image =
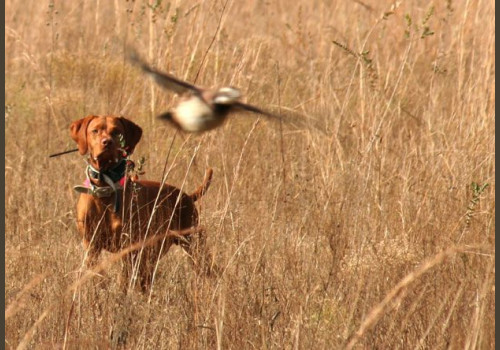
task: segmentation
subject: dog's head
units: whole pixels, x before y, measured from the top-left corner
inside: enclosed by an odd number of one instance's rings
[[[137,125],[131,121],[123,117],[109,116],[99,116],[91,115],[73,122],[70,127],[71,136],[78,145],[79,153],[84,156],[89,151],[91,165],[98,170],[105,170],[111,167],[121,160],[124,148],[130,155],[142,136],[142,129]]]

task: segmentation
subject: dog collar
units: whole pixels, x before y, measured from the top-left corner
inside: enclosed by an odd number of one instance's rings
[[[112,168],[105,171],[99,171],[89,164],[86,169],[86,181],[84,182],[84,186],[73,186],[76,192],[89,194],[95,197],[100,198],[114,196],[114,211],[118,212],[120,205],[120,199],[117,193],[118,190],[123,188],[126,178],[127,160],[123,159]],[[90,179],[104,181],[108,186],[95,186]]]
[[[126,170],[127,166],[127,159],[122,159],[112,168],[104,171],[100,171],[94,168],[92,165],[88,164],[87,171],[88,176],[93,179],[101,181],[105,180],[104,176],[107,176],[113,182],[117,182],[125,177]]]

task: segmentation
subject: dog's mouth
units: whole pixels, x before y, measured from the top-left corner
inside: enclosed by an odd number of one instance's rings
[[[91,160],[92,164],[96,169],[97,170],[103,171],[111,168],[119,162],[120,158],[118,152],[112,152],[109,150],[104,150],[104,151],[97,155],[95,155],[91,154]]]

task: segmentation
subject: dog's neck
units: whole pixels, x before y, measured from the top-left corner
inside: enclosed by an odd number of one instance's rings
[[[75,186],[74,188],[77,192],[86,193],[98,198],[107,197],[113,197],[113,209],[116,214],[119,210],[120,206],[120,197],[117,192],[121,189],[124,188],[127,174],[128,162],[126,159],[121,159],[117,164],[110,168],[102,171],[97,169],[89,163],[86,169],[86,180],[83,186]]]
[[[106,184],[110,179],[114,184],[125,178],[127,169],[127,160],[123,158],[113,166],[106,170],[102,170],[96,169],[90,162],[87,169],[87,173],[90,181],[95,185],[100,186],[106,186]],[[109,180],[105,181],[106,176]]]

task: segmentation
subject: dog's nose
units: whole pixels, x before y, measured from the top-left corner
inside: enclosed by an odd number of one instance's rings
[[[111,138],[103,138],[101,141],[102,145],[105,146],[112,145],[113,143],[113,139]]]

